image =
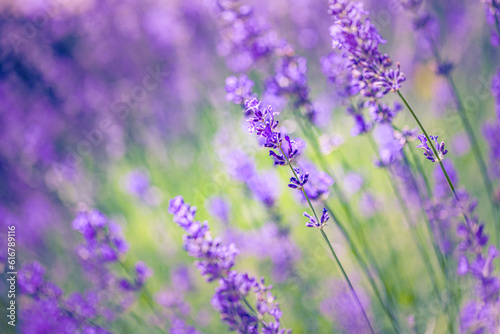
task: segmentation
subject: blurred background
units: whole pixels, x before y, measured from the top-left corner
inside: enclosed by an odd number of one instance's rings
[[[1,1],[0,22],[0,250],[7,248],[7,226],[16,225],[16,266],[36,260],[45,267],[45,279],[56,283],[66,294],[91,290],[96,283],[87,275],[76,248],[84,239],[71,225],[78,212],[96,208],[118,225],[130,248],[120,259],[123,266],[110,263],[110,272],[121,273],[141,260],[154,271],[147,283],[148,294],[139,292],[132,302],[118,302],[124,311],[109,319],[96,317],[96,323],[114,333],[148,333],[158,330],[152,318],[155,312],[165,312],[163,318],[173,318],[181,308],[184,320],[202,333],[224,333],[228,331],[210,304],[216,283],[205,283],[182,247],[182,231],[167,212],[168,201],[179,194],[198,208],[197,218],[209,221],[213,235],[240,248],[236,269],[266,278],[282,307],[284,324],[296,333],[356,332],[357,319],[342,279],[315,231],[304,227],[304,200],[287,188],[289,170],[272,166],[267,154],[247,132],[241,107],[226,101],[225,78],[241,71],[233,66],[224,44],[224,30],[214,1],[172,0]],[[327,0],[245,0],[259,20],[267,21],[273,32],[293,45],[295,53],[306,58],[309,95],[316,112],[314,122],[321,131],[322,155],[332,175],[320,174],[321,182],[338,186],[345,193],[359,225],[349,227],[361,248],[371,248],[383,276],[382,281],[392,293],[404,331],[445,333],[444,313],[436,299],[411,235],[411,228],[389,181],[388,171],[373,165],[377,157],[367,137],[350,135],[353,123],[337,93],[338,89],[323,73],[321,59],[332,51]],[[443,0],[427,1],[412,11],[404,8],[399,0],[366,1],[365,7],[387,43],[380,48],[400,63],[407,78],[402,90],[431,133],[445,141],[460,184],[479,200],[477,211],[484,221],[492,221],[488,196],[444,78],[435,75],[436,65],[431,48],[414,29],[414,18],[429,12],[435,16],[430,25],[443,58],[455,64],[453,75],[485,158],[490,153],[481,129],[496,116],[490,84],[500,58],[480,1]],[[332,222],[325,229],[380,332],[392,331],[339,229]],[[31,299],[18,294],[18,333],[49,333],[32,324]],[[280,121],[290,135],[303,137],[299,123],[287,109],[286,101],[269,99],[281,113]],[[260,97],[272,67],[262,64],[248,72]],[[7,306],[6,251],[0,251],[0,301]],[[432,184],[436,173],[413,141],[410,145]],[[411,206],[412,198],[403,198],[411,216],[426,232],[418,204]],[[417,126],[407,112],[401,112],[393,123],[400,128]],[[325,189],[322,198],[335,210],[340,210],[341,202]],[[303,164],[320,163],[308,144]],[[460,281],[459,295],[467,296],[468,281]],[[174,333],[173,323],[158,324],[166,332]],[[2,320],[2,332],[15,332]],[[408,184],[398,180],[401,193]],[[152,312],[149,304],[159,301]]]

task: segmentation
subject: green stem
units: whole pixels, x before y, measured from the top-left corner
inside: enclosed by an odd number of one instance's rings
[[[337,264],[341,270],[344,277],[348,284],[352,294],[356,302],[360,308],[366,320],[372,334],[375,334],[370,321],[351,283],[331,244],[325,233],[321,227],[320,229],[322,234],[329,247],[330,250]],[[312,204],[303,186],[301,189],[317,222],[319,223],[320,221]],[[285,153],[281,146],[279,148],[281,152],[285,158],[290,169],[297,180],[301,180],[300,179],[292,166],[290,161],[288,157]]]
[[[433,143],[427,133],[425,129],[413,110],[410,106],[406,99],[404,97],[398,89],[397,93],[414,118],[427,140],[436,158],[439,163],[443,173],[452,192],[455,198],[459,200],[452,182],[446,170],[442,161],[439,157],[438,153]]]
[[[457,106],[457,110],[472,146],[472,150],[479,166],[483,181],[489,196],[488,195],[494,221],[498,221],[497,216],[497,206],[493,201],[494,193],[493,184],[489,176],[488,169],[480,149],[478,141],[474,133],[473,128],[468,118],[459,96],[457,87],[449,74],[447,78],[453,95]],[[495,224],[495,230],[497,241],[500,236],[500,224]]]
[[[349,245],[349,249],[353,252],[356,259],[367,277],[369,283],[384,311],[390,319],[396,333],[400,332],[399,324],[396,317],[391,309],[393,306],[391,300],[387,295],[389,290],[384,280],[381,279],[383,285],[385,289],[386,294],[384,297],[386,301],[383,300],[379,289],[372,274],[355,243],[352,240],[348,234],[345,228],[335,215],[333,210],[325,202],[325,206],[329,212],[332,219],[339,229]],[[375,259],[370,257],[370,263],[374,265],[377,273],[381,278],[381,271]],[[391,307],[390,307],[386,304],[391,304]]]
[[[321,233],[331,252],[344,277],[348,284],[352,294],[355,299],[355,300],[363,314],[363,315],[366,320],[372,334],[374,334],[375,333],[373,329],[370,321],[357,295],[352,284],[345,271],[336,254],[326,234],[323,229],[320,229]]]
[[[354,254],[356,259],[363,270],[376,296],[390,320],[393,327],[396,333],[400,333],[400,326],[392,308],[393,306],[389,296],[390,294],[386,283],[382,279],[381,271],[378,267],[376,268],[379,276],[385,289],[385,294],[386,304],[382,299],[379,289],[372,275],[363,259],[361,254],[350,237],[347,231],[334,214],[332,209],[327,206],[327,208],[342,233],[349,244],[351,249]],[[294,114],[302,131],[312,145],[313,151],[323,170],[323,171],[328,172],[335,180],[336,178],[333,173],[328,167],[320,151],[319,144],[315,135],[311,134],[308,127],[303,124],[302,119],[303,117],[297,109],[292,106],[290,108]],[[361,226],[354,217],[346,198],[338,184],[334,183],[332,186],[332,190],[338,199],[343,210],[350,225],[354,227],[355,231],[361,231]],[[369,248],[365,248],[367,257],[374,260],[374,257]],[[318,133],[317,127],[312,123],[310,123],[312,129]],[[341,162],[345,164],[345,160]],[[388,304],[392,305],[390,308]]]
[[[426,269],[433,286],[433,291],[437,298],[439,298],[439,291],[436,285],[437,279],[436,275],[429,257],[426,251],[421,247],[424,243],[420,234],[416,229],[416,225],[411,216],[406,204],[403,200],[399,193],[398,187],[395,183],[393,178],[389,175],[390,170],[389,169],[387,174],[386,174],[388,181],[391,186],[398,203],[411,230],[412,239],[415,244],[424,263],[424,266]],[[372,147],[375,152],[379,157],[378,152],[376,145],[371,136],[367,136]],[[415,238],[417,236],[418,240]]]

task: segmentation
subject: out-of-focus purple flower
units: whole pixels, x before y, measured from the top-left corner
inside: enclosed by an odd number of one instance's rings
[[[334,135],[322,134],[319,138],[320,149],[322,154],[327,155],[331,153],[336,149],[340,147],[344,142],[344,140],[342,136],[338,135]]]
[[[434,185],[434,195],[438,198],[442,198],[446,196],[450,193],[448,184],[446,179],[440,167],[441,166],[436,166],[433,173],[434,179],[435,180]],[[458,184],[458,174],[454,167],[453,162],[449,160],[443,160],[443,163],[450,179],[453,184]]]
[[[254,97],[252,91],[254,84],[246,75],[241,75],[240,77],[232,76],[226,78],[225,82],[226,96],[226,100],[235,104],[239,105],[243,105],[246,100],[250,100]]]
[[[228,224],[229,220],[230,208],[230,204],[225,198],[219,197],[214,196],[209,199],[206,205],[210,214],[215,217],[221,221]]]
[[[499,69],[493,78],[491,84],[491,91],[492,95],[494,98],[496,107],[497,115],[497,119],[500,120],[500,69]]]
[[[417,16],[413,21],[414,28],[419,34],[419,40],[417,43],[420,48],[419,49],[424,51],[426,55],[428,54],[432,54],[433,50],[433,43],[438,43],[439,41],[440,30],[439,23],[435,16],[427,12],[423,12],[423,13]]]
[[[221,27],[221,40],[218,46],[219,53],[226,58],[227,62],[229,68],[236,72],[243,72],[248,70],[255,65],[258,61],[271,55],[278,46],[279,41],[276,35],[270,28],[268,23],[254,16],[253,9],[247,5],[242,5],[237,1],[218,0],[216,3],[216,9]]]
[[[402,110],[402,105],[395,101],[393,108],[384,103],[375,103],[369,100],[367,104],[369,113],[372,118],[374,122],[382,124],[391,123],[398,113]]]
[[[405,126],[399,131],[394,131],[394,138],[398,140],[400,142],[401,146],[403,146],[407,143],[413,141],[417,139],[418,131],[417,129],[411,129],[407,126]]]
[[[496,121],[495,123],[487,124],[483,127],[485,137],[490,147],[490,159],[491,163],[490,164],[493,171],[497,177],[500,177],[500,121]]]
[[[274,171],[269,171],[264,173],[253,175],[255,176],[248,180],[247,184],[250,190],[255,198],[256,199],[267,207],[272,207],[275,203],[279,197],[280,191],[278,174]]]
[[[36,261],[34,261],[24,265],[18,275],[18,279],[17,279],[21,293],[31,295],[35,295],[44,284],[44,269],[42,265]]]
[[[348,289],[343,282],[339,282],[335,281],[325,290],[330,292],[322,302],[320,309],[322,314],[327,318],[333,318],[337,330],[342,333],[368,333],[371,331],[367,327],[367,322],[363,320],[362,311],[356,303]],[[357,289],[360,301],[364,309],[369,309],[369,299],[365,292],[362,290]]]
[[[425,151],[423,153],[426,157],[426,158],[432,162],[441,161],[443,160],[444,155],[446,155],[448,151],[445,149],[445,145],[444,142],[439,143],[437,139],[439,137],[437,136],[430,136],[429,138],[434,141],[434,146],[438,154],[437,158],[434,153],[430,147],[428,146],[427,139],[424,134],[419,134],[418,138],[421,142],[422,143],[416,147],[421,148]]]
[[[380,211],[380,204],[376,201],[375,196],[368,192],[363,192],[359,200],[359,205],[360,211],[363,216],[367,218],[371,218],[377,211]]]
[[[322,229],[325,225],[326,227],[326,223],[329,219],[329,217],[328,212],[326,208],[323,208],[322,215],[319,222],[317,221],[315,217],[313,217],[306,212],[302,213],[305,217],[309,218],[309,222],[306,223],[306,227],[312,227]]]
[[[167,320],[167,324],[165,326],[169,327],[169,333],[188,334],[200,334],[193,326],[189,325],[186,321],[190,315],[191,310],[189,304],[184,300],[185,298],[183,289],[179,289],[179,287],[172,281],[172,287],[155,294],[155,300],[159,305],[163,307],[162,314],[160,321]]]
[[[351,135],[354,137],[362,134],[367,133],[372,129],[373,125],[369,122],[365,121],[365,119],[362,113],[362,105],[358,105],[357,107],[352,106],[348,106],[346,109],[347,114],[351,116],[354,120],[354,126],[351,130]]]
[[[498,29],[500,20],[500,8],[499,4],[497,0],[481,0],[484,4],[485,8],[486,20],[488,24],[492,26],[491,29],[491,44],[496,48],[500,43],[500,37]]]
[[[333,52],[321,58],[320,60],[322,71],[332,84],[337,88],[335,91],[341,97],[346,98],[357,95],[360,89],[359,82],[353,78],[352,74],[349,68],[350,63],[348,58],[336,52]]]
[[[375,129],[374,134],[374,138],[378,144],[379,150],[379,159],[375,163],[376,166],[381,167],[386,167],[391,165],[395,163],[401,156],[401,151],[403,147],[400,141],[395,138],[395,132],[392,127],[388,124],[383,124]]]
[[[226,154],[222,157],[223,163],[224,163],[229,174],[237,180],[241,182],[246,182],[252,178],[257,172],[255,164],[253,160],[246,154],[240,150],[234,150]]]
[[[402,6],[407,9],[415,9],[419,7],[423,2],[423,0],[402,0],[401,3]]]
[[[452,227],[455,226],[454,220],[455,221],[459,211],[453,208],[454,202],[452,198],[435,198],[428,201],[425,206],[426,213],[435,239],[442,253],[446,256],[451,256],[455,250],[457,244],[455,235],[452,232]],[[443,195],[449,195],[449,191],[447,188],[447,193]]]
[[[362,188],[364,180],[362,176],[360,174],[353,172],[349,172],[342,178],[343,184],[343,188],[346,192],[347,194],[351,195],[356,193]]]
[[[94,320],[98,316],[100,304],[96,294],[92,292],[88,292],[84,295],[76,292],[69,294],[65,299],[61,289],[53,283],[45,281],[43,277],[44,268],[37,262],[25,263],[19,270],[18,274],[21,294],[27,294],[31,299],[28,303],[24,304],[25,300],[21,301],[20,314],[20,326],[22,331],[28,333],[74,333],[80,331],[87,333],[109,334],[110,332],[103,328],[95,324]]]
[[[129,193],[134,195],[140,198],[144,196],[150,187],[150,181],[148,176],[140,170],[137,170],[130,173],[127,178],[127,189]]]
[[[454,68],[454,64],[450,62],[442,62],[438,64],[435,71],[437,75],[444,76],[448,76]]]
[[[291,95],[295,100],[295,104],[299,106],[309,103],[308,96],[308,87],[306,74],[307,70],[307,61],[304,57],[294,56],[285,56],[277,58],[275,66],[275,76],[266,82],[266,95],[275,95],[279,96],[284,95]]]
[[[493,121],[487,122],[483,127],[484,136],[490,147],[490,165],[494,174],[498,178],[500,178],[500,69],[492,80],[491,89],[492,94],[495,100],[497,113],[497,119]]]
[[[478,218],[474,215],[474,211],[477,206],[477,201],[470,198],[468,194],[461,191],[458,195],[458,200],[457,204],[466,217],[465,222],[461,222],[457,229],[457,234],[461,241],[458,247],[459,257],[457,272],[460,275],[470,274],[476,281],[476,285],[474,297],[467,302],[461,313],[461,327],[464,332],[474,329],[477,333],[484,332],[495,332],[498,328],[498,315],[500,312],[500,280],[494,273],[494,267],[493,260],[499,255],[498,251],[494,245],[490,245],[485,255],[484,250],[488,242],[488,236],[484,230],[484,224],[480,223]]]
[[[314,164],[307,160],[301,159],[298,165],[303,170],[307,170],[309,174],[308,182],[304,185],[304,189],[308,196],[311,201],[316,200],[322,201],[327,199],[330,192],[330,187],[334,184],[334,180],[325,172],[318,170],[314,165]],[[304,195],[300,193],[301,199],[305,201]]]
[[[111,222],[108,222],[106,217],[102,213],[95,209],[85,212],[80,212],[72,223],[72,227],[83,235],[85,239],[85,243],[81,244],[77,251],[82,261],[87,264],[96,263],[100,261],[109,262],[114,262],[118,260],[119,255],[125,253],[128,249],[127,243],[121,235],[120,231],[117,225]]]

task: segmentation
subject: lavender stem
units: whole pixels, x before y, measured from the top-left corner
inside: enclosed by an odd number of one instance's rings
[[[349,286],[351,292],[356,302],[360,308],[372,334],[375,334],[370,321],[352,285],[350,280],[347,275],[332,246],[328,238],[321,227],[321,232],[333,256],[343,275]],[[320,221],[312,204],[304,188],[302,187],[302,191],[316,220],[316,221]],[[278,146],[286,160],[289,167],[294,175],[296,179],[300,179],[293,168],[290,161],[281,146]]]

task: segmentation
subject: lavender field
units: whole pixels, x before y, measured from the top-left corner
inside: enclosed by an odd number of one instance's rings
[[[0,309],[0,333],[46,334],[163,333],[179,334],[398,333],[451,333],[500,334],[500,202],[500,0],[199,0],[4,0],[0,2]]]

